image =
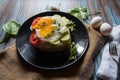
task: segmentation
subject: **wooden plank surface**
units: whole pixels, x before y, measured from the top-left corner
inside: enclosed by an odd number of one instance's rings
[[[18,23],[23,24],[25,20],[26,20],[32,16],[42,12],[47,11],[46,7],[48,6],[51,7],[49,6],[59,7],[60,4],[60,10],[66,12],[67,12],[71,9],[77,7],[83,6],[87,7],[89,12],[92,12],[94,10],[99,10],[103,12],[100,14],[95,15],[91,15],[88,17],[89,21],[93,18],[91,17],[97,16],[97,15],[102,17],[105,23],[106,22],[107,22],[111,24],[112,25],[116,25],[120,24],[120,0],[0,0],[0,37],[1,35],[1,30],[3,25],[7,22],[11,20],[16,20]],[[1,44],[0,45],[0,50],[2,50],[10,45],[15,42],[15,38],[11,38],[10,40]]]
[[[19,23],[21,24],[30,17],[41,12],[47,11],[46,8],[48,6],[50,6],[59,7],[59,4],[61,4],[60,7],[60,10],[66,12],[67,12],[71,9],[77,7],[84,6],[88,8],[89,12],[92,12],[94,10],[101,10],[102,12],[102,13],[98,15],[101,16],[103,18],[104,22],[107,22],[111,24],[120,24],[120,0],[0,0],[0,31],[2,27],[2,25],[11,20],[15,20]],[[13,39],[9,39],[11,40],[5,43],[1,44],[0,45],[0,50],[4,49],[6,46],[10,46],[9,45]],[[88,18],[90,21],[92,17],[96,16],[97,15],[90,15]]]
[[[0,27],[1,27],[7,22],[11,20],[15,20],[19,23],[21,24],[30,17],[41,12],[47,11],[46,8],[48,6],[50,6],[59,7],[60,4],[60,9],[60,10],[66,12],[67,12],[71,9],[77,7],[84,6],[88,8],[89,12],[92,12],[94,10],[101,10],[102,12],[102,13],[98,15],[104,18],[102,19],[106,22],[110,23],[112,25],[116,24],[120,24],[120,0],[69,0],[71,1],[67,0],[0,0]],[[1,44],[0,45],[0,50],[4,49],[5,47],[9,46],[10,42],[14,40],[15,39],[9,39],[11,40],[5,43]],[[96,16],[97,15],[90,15],[88,18],[90,21],[92,17]]]
[[[71,0],[69,3],[69,0],[64,0],[66,1],[62,0],[1,0],[0,7],[0,27],[4,26],[2,25],[11,20],[15,20],[19,23],[21,24],[30,17],[41,12],[47,11],[46,8],[48,6],[60,7],[59,6],[59,4],[61,4],[60,9],[65,12],[66,12],[70,9],[76,7],[78,7],[80,4],[78,0]],[[11,39],[7,42],[0,44],[0,50],[2,50],[10,45],[11,41],[14,41],[13,37],[12,39]]]

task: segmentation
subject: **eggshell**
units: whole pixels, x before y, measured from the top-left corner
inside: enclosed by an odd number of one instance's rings
[[[102,18],[99,16],[94,17],[91,21],[91,24],[93,28],[99,28],[100,26],[103,22]]]
[[[111,25],[107,23],[103,23],[100,27],[100,32],[105,36],[111,35],[110,34],[112,30],[112,26]]]

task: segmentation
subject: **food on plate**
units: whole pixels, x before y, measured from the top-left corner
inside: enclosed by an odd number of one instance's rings
[[[100,31],[104,36],[108,36],[111,32],[113,28],[112,27],[111,25],[107,23],[103,23],[100,27]]]
[[[64,16],[56,15],[58,14],[52,16],[48,16],[38,17],[34,19],[30,28],[32,32],[30,36],[29,40],[32,45],[36,47],[41,51],[55,52],[56,51],[64,51],[69,49],[70,48],[71,40],[71,36],[70,31],[73,31],[73,29],[75,26],[74,22],[73,22],[65,17]]]
[[[91,24],[94,29],[95,27],[95,29],[100,27],[103,22],[102,18],[99,16],[94,17],[91,21]]]

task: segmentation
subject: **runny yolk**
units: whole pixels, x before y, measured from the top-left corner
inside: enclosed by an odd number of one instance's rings
[[[38,27],[39,25],[41,29],[42,27],[52,25],[53,21],[52,22],[52,18],[49,17],[47,18],[48,17],[45,17],[41,18],[38,22]]]
[[[41,17],[40,20],[35,24],[37,25],[32,26],[32,29],[40,29],[40,33],[41,37],[45,37],[43,38],[48,37],[49,37],[53,35],[54,26],[52,26],[53,22],[52,18],[50,17]]]
[[[44,26],[46,27],[40,29],[40,35],[45,38],[46,37],[51,37],[53,34],[54,26],[50,26],[52,25],[48,26]]]

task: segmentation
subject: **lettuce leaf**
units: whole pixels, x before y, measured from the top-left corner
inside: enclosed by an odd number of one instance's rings
[[[20,23],[19,25],[18,23],[14,21],[11,21],[3,25],[3,28],[8,34],[16,36],[18,31],[20,27]]]
[[[88,15],[89,15],[88,12],[88,11],[86,7],[79,7],[77,8],[71,9],[69,12],[70,14],[80,19],[84,19],[83,20],[87,19]]]
[[[3,27],[2,27],[0,35],[1,35],[0,39],[0,43],[2,43],[9,39],[10,37],[14,36],[15,37],[16,36],[18,31],[20,27],[20,23],[19,25],[18,23],[14,21],[11,21],[3,25]]]

